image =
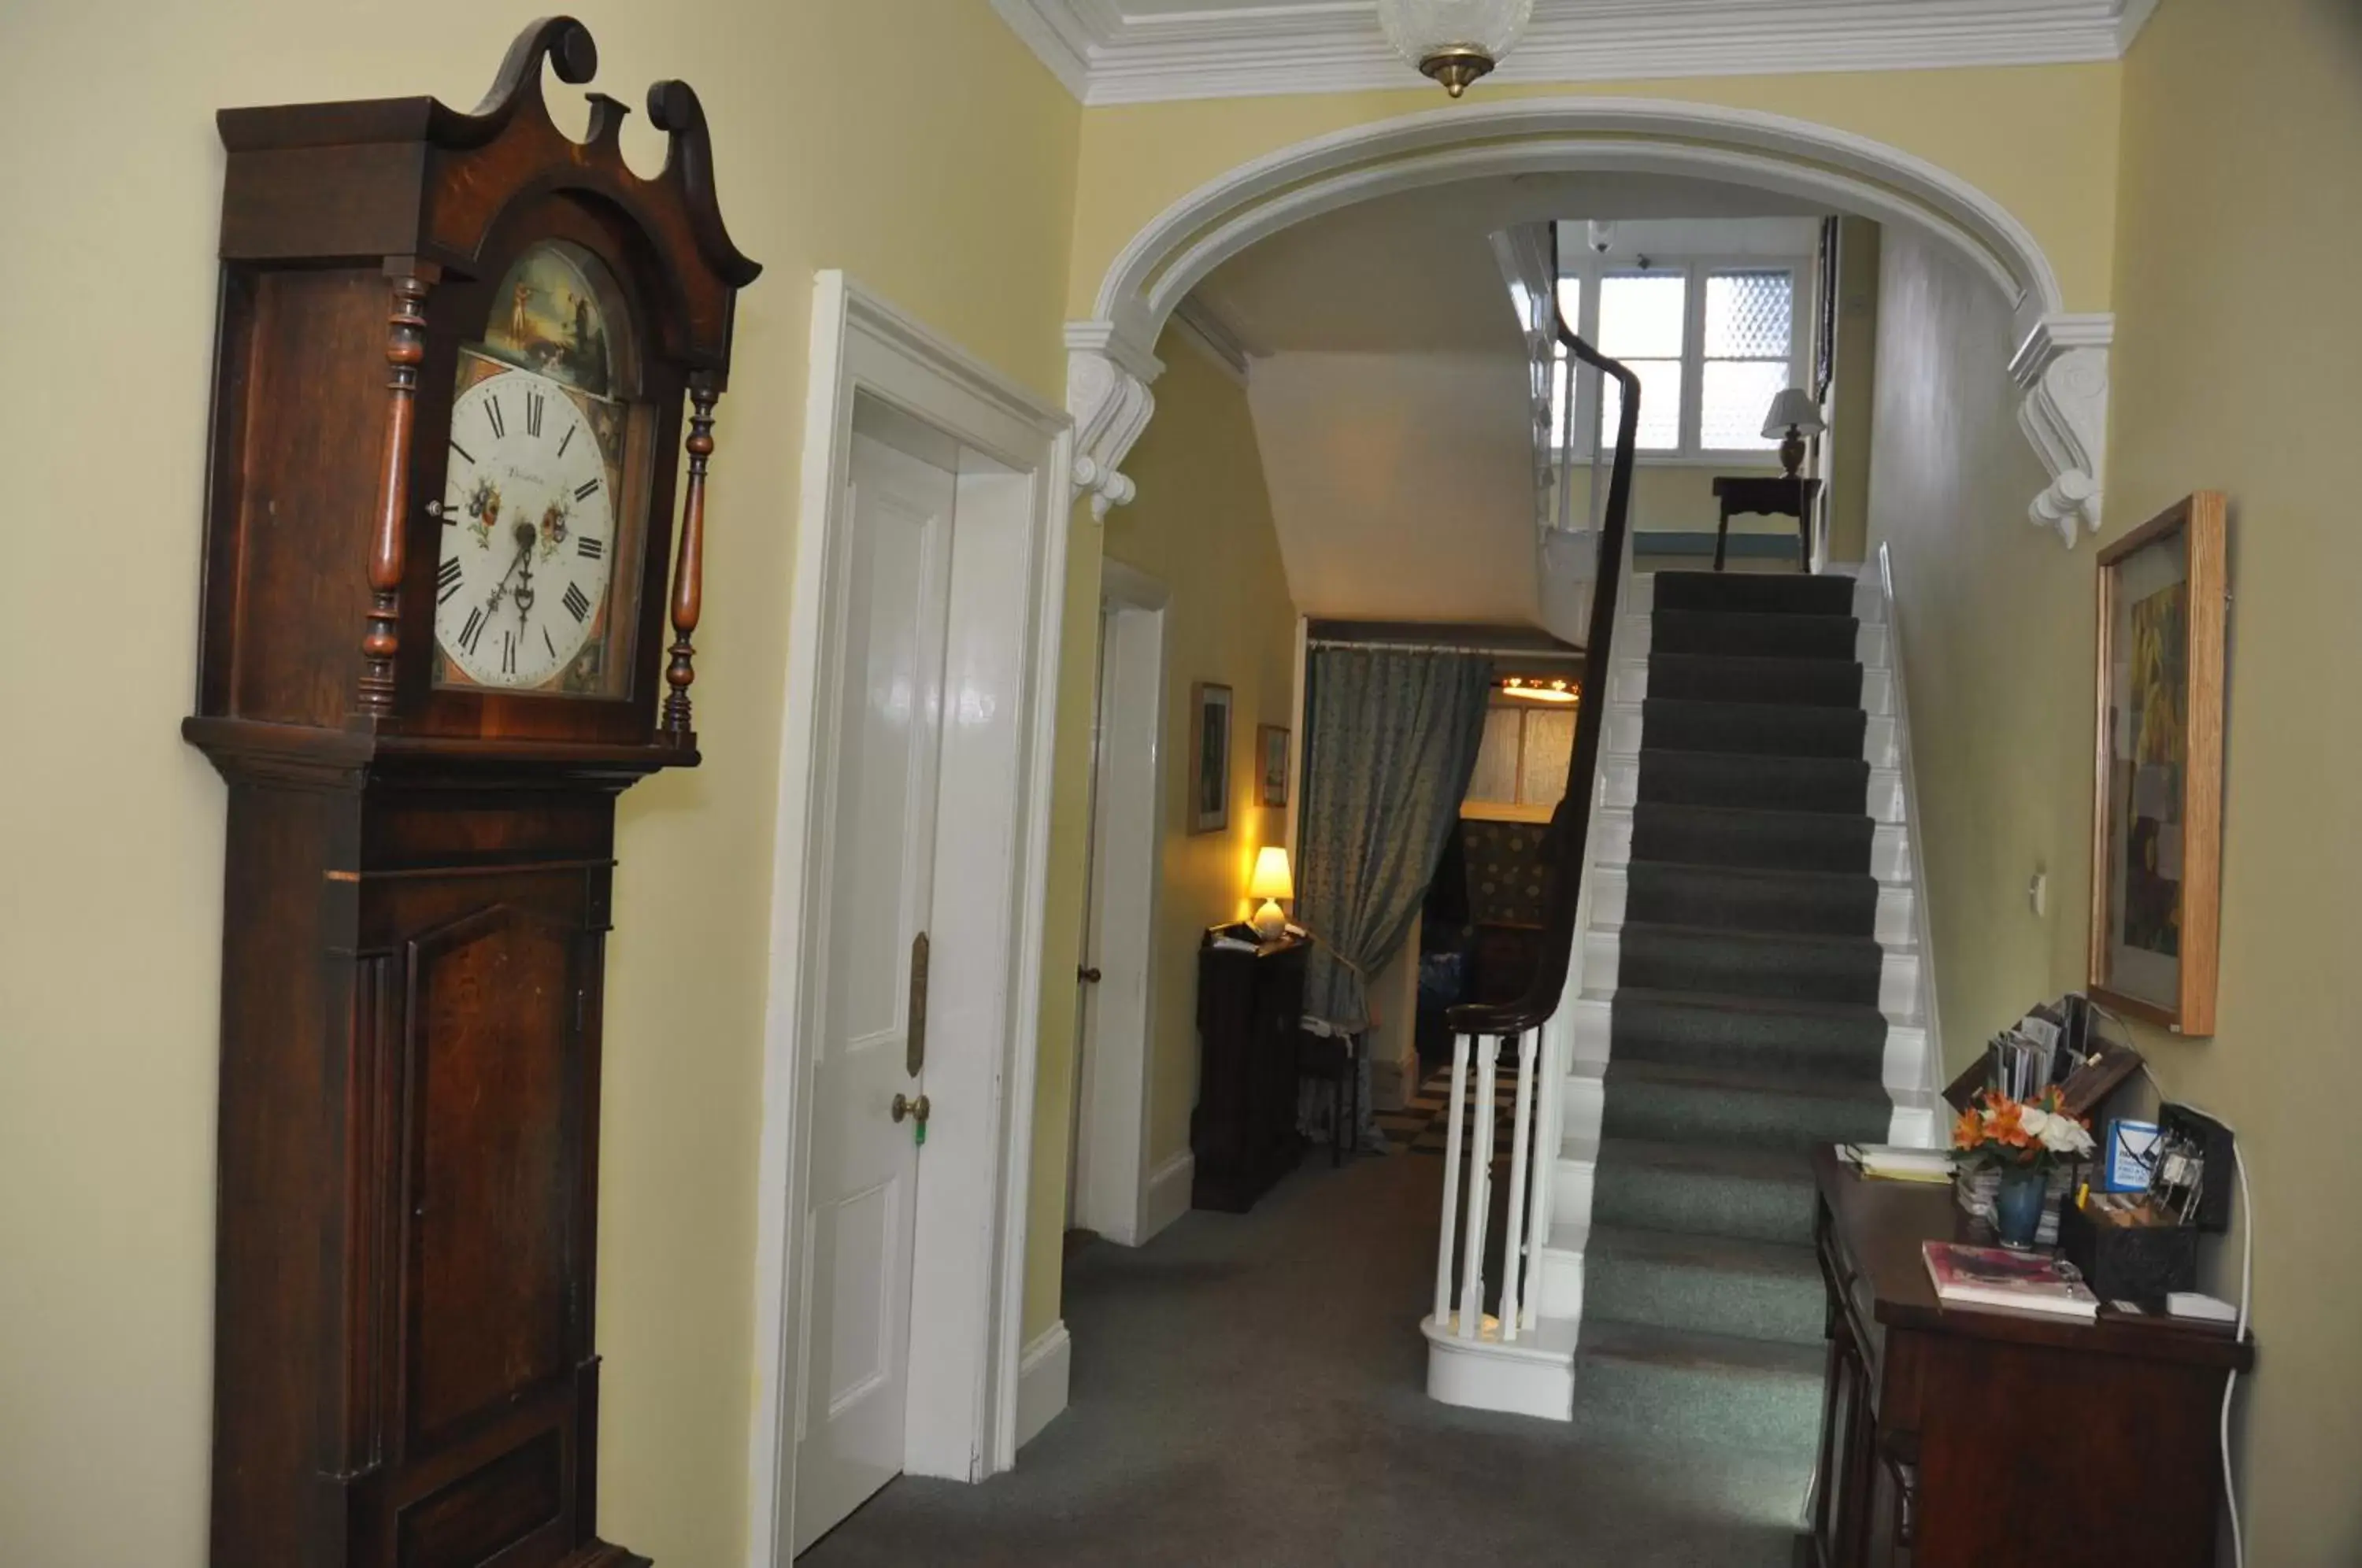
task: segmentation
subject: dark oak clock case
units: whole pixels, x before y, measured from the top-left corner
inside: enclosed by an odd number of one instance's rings
[[[590,1568],[646,1562],[596,1534],[597,1361],[593,1337],[603,943],[611,922],[614,799],[636,778],[699,759],[690,711],[712,411],[726,377],[735,293],[758,271],[730,242],[715,205],[710,142],[697,97],[679,82],[652,88],[648,111],[670,140],[664,171],[642,181],[617,149],[624,105],[596,93],[585,143],[557,130],[542,99],[543,72],[584,83],[597,64],[588,31],[562,17],[529,27],[472,114],[421,98],[223,111],[217,123],[227,151],[197,711],[183,726],[229,783],[221,1041],[212,1562],[224,1567]],[[604,700],[441,688],[434,681],[436,570],[456,354],[482,327],[493,289],[523,247],[555,236],[593,251],[623,288],[639,327],[638,386],[654,421],[636,558],[635,634],[624,695]]]

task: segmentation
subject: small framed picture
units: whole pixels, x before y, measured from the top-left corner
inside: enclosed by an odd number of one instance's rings
[[[1290,762],[1290,731],[1283,727],[1265,724],[1258,726],[1257,751],[1260,803],[1266,808],[1286,808],[1289,802]]]
[[[2196,491],[2101,553],[2098,575],[2095,763],[2090,957],[2090,988],[2105,1004],[2185,1034],[2213,1032],[2219,919],[2226,570],[2224,497]]]
[[[1197,681],[1191,688],[1191,733],[1189,755],[1189,834],[1223,831],[1229,826],[1232,689],[1227,685]]]

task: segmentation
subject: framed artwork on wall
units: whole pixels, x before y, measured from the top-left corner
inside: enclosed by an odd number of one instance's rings
[[[2204,491],[2189,496],[2102,552],[2098,571],[2095,766],[2089,988],[2104,1004],[2187,1034],[2210,1034],[2213,1025],[2219,914],[2226,580],[2224,499]]]
[[[1289,802],[1291,755],[1289,745],[1291,732],[1284,727],[1264,724],[1258,727],[1257,752],[1260,804],[1268,808],[1286,808]]]
[[[1232,689],[1227,685],[1196,681],[1191,687],[1191,725],[1189,753],[1189,834],[1223,831],[1229,826]]]

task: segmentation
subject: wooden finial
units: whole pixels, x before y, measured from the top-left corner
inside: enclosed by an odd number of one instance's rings
[[[685,748],[695,745],[689,690],[694,679],[692,635],[701,617],[702,538],[708,460],[714,448],[712,431],[718,388],[700,382],[690,387],[690,433],[685,444],[689,455],[687,488],[670,610],[675,636],[666,677],[670,690],[664,703],[663,730],[667,742]]]
[[[395,707],[401,591],[404,572],[409,467],[418,370],[426,350],[423,302],[440,270],[405,259],[388,265],[392,296],[386,355],[390,374],[378,510],[372,531],[368,567],[370,600],[362,647],[364,657],[357,697],[358,716],[368,722],[390,717]]]

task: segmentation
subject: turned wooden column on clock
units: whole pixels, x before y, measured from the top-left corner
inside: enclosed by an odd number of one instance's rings
[[[543,99],[545,72],[581,84],[597,70],[589,31],[564,17],[531,25],[473,112],[422,97],[222,111],[226,168],[196,712],[182,727],[227,780],[211,1561],[221,1568],[602,1568],[646,1562],[597,1532],[598,1364],[593,1330],[604,935],[611,927],[615,798],[646,774],[699,761],[691,707],[714,407],[727,380],[735,295],[759,271],[732,245],[718,209],[703,109],[685,83],[658,83],[646,103],[670,149],[657,178],[635,176],[617,145],[626,105],[595,92],[585,142],[557,130]]]

